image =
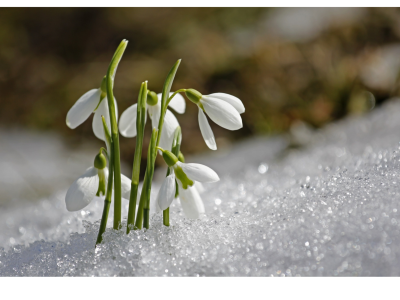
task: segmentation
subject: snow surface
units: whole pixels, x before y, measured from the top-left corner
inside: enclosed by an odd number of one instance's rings
[[[130,235],[107,228],[102,245],[94,249],[103,202],[98,198],[81,212],[71,213],[66,211],[64,201],[65,189],[46,199],[19,207],[9,207],[0,211],[0,244],[6,248],[0,250],[0,276],[400,276],[400,190],[399,186],[400,166],[400,99],[394,99],[365,116],[346,119],[313,134],[306,148],[288,151],[285,156],[279,154],[277,143],[266,139],[263,144],[259,138],[247,140],[248,147],[241,146],[236,160],[229,158],[229,164],[237,164],[235,170],[222,176],[220,182],[206,186],[207,191],[202,194],[207,214],[202,219],[193,221],[184,218],[178,200],[173,203],[171,210],[172,227],[161,226],[161,215],[153,215],[150,229],[146,231],[131,231]],[[152,195],[154,200],[160,182],[154,186]],[[245,153],[251,153],[251,159],[247,160]],[[123,211],[126,216],[127,201]],[[258,150],[254,154],[253,143]],[[202,164],[208,159],[204,155]],[[223,169],[222,161],[218,168]]]

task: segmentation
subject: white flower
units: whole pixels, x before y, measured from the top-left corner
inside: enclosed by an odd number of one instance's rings
[[[125,137],[135,137],[137,134],[136,122],[137,116],[137,103],[128,108],[122,113],[119,124],[120,133]],[[159,146],[165,149],[171,149],[175,129],[179,126],[179,124],[176,118],[168,108],[165,115],[163,127]],[[152,121],[152,128],[158,128],[158,124],[161,111],[161,94],[159,94],[152,102],[150,97],[152,92],[149,92],[147,99],[148,99],[146,108]],[[176,94],[169,104],[169,107],[173,108],[178,113],[182,114],[185,112],[186,104],[184,98],[180,94]],[[171,96],[174,93],[170,93]]]
[[[177,159],[170,151],[162,150],[164,159],[170,168],[171,174],[165,178],[157,196],[157,200],[158,207],[162,210],[167,209],[171,204],[175,196],[176,188],[175,180],[177,181],[179,188],[179,195],[184,213],[188,218],[195,219],[199,217],[204,211],[204,206],[198,191],[195,186],[195,182],[215,182],[220,180],[217,173],[210,168],[204,165],[192,163],[183,163],[177,160]]]
[[[198,105],[199,110],[198,117],[200,130],[205,141],[208,147],[213,150],[216,150],[217,148],[213,132],[204,113],[205,112],[215,123],[224,128],[230,130],[237,130],[243,127],[240,114],[245,112],[244,106],[241,100],[234,96],[223,93],[216,93],[208,95],[203,95],[197,91],[189,88],[186,92],[187,97],[193,102]]]
[[[98,169],[94,167],[89,167],[82,176],[79,177],[69,188],[65,197],[66,207],[68,211],[76,211],[80,210],[89,205],[96,195],[99,196],[104,196],[105,188],[107,185],[109,172],[107,166],[103,169]],[[121,174],[121,189],[122,197],[129,200],[131,184],[131,180],[125,176],[126,175]],[[100,183],[104,184],[104,189],[99,188]]]
[[[92,125],[93,131],[96,137],[104,141],[103,126],[101,116],[104,116],[109,129],[111,130],[110,123],[109,110],[107,97],[105,92],[103,92],[101,88],[93,89],[89,91],[79,98],[76,103],[72,106],[67,115],[66,119],[66,123],[69,128],[74,129],[85,121],[94,112],[93,122]],[[114,97],[114,103],[116,111],[116,116],[118,120],[118,111],[116,99]]]

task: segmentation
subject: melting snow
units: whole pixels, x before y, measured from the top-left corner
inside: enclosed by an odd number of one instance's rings
[[[230,155],[229,164],[236,164],[234,171],[223,175],[220,182],[206,186],[207,190],[202,194],[207,214],[203,219],[192,221],[184,218],[179,203],[174,203],[171,209],[172,226],[168,228],[161,225],[161,215],[153,215],[149,231],[132,231],[128,236],[122,231],[107,230],[102,244],[95,250],[94,246],[103,204],[101,199],[96,199],[83,211],[72,213],[66,211],[64,201],[65,189],[46,199],[19,207],[9,207],[0,211],[0,244],[6,248],[0,250],[0,276],[231,276],[400,276],[400,179],[400,101],[393,100],[363,117],[349,118],[315,133],[305,149],[291,151],[285,156],[279,155],[275,143],[255,141],[258,151],[253,153],[253,140],[248,140],[248,147],[241,147],[236,160]],[[245,160],[247,150],[252,159]],[[123,210],[126,216],[127,200]],[[153,197],[159,186],[155,185]],[[201,161],[207,164],[207,156]]]

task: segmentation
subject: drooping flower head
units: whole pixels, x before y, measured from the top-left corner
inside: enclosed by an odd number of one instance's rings
[[[135,137],[137,133],[136,123],[137,115],[137,103],[128,108],[122,113],[119,124],[119,132],[125,137]],[[167,109],[165,115],[163,127],[159,146],[165,149],[170,149],[172,144],[174,132],[179,125],[178,121],[171,111]],[[146,109],[151,119],[153,128],[158,128],[158,124],[161,112],[161,94],[156,94],[155,92],[149,91],[147,95],[147,102]],[[177,113],[182,114],[185,112],[186,104],[184,98],[180,94],[176,94],[169,103],[169,107],[173,108]],[[169,96],[173,96],[171,92]]]
[[[203,95],[199,92],[193,89],[188,89],[185,91],[187,98],[197,105],[199,109],[198,118],[201,133],[208,147],[213,150],[216,150],[217,148],[213,132],[207,120],[205,113],[217,124],[222,127],[229,130],[237,130],[243,127],[240,114],[245,112],[244,106],[241,100],[231,95],[223,93],[216,93],[208,95]]]
[[[87,120],[92,113],[94,113],[94,116],[92,124],[93,131],[96,137],[104,141],[103,126],[101,116],[103,115],[109,128],[110,128],[110,123],[109,110],[107,98],[106,81],[104,76],[101,85],[101,87],[97,89],[93,89],[89,91],[79,98],[75,104],[71,108],[67,113],[66,122],[67,126],[74,129],[80,125],[86,120]],[[116,99],[114,97],[114,101],[116,112],[116,116],[118,119],[118,111]]]
[[[94,158],[94,166],[89,167],[77,180],[72,183],[67,192],[65,198],[66,206],[67,210],[71,212],[81,210],[91,203],[95,196],[105,196],[109,173],[107,166],[107,160],[105,155],[101,152]],[[131,180],[122,174],[121,175],[121,183],[122,197],[128,199],[130,194]]]
[[[199,217],[201,213],[204,213],[204,205],[198,192],[195,186],[196,181],[206,183],[220,181],[217,173],[210,168],[204,165],[192,163],[184,163],[178,160],[178,158],[170,151],[159,148],[162,152],[163,157],[168,166],[171,170],[171,174],[165,178],[163,182],[157,197],[157,203],[160,209],[165,210],[170,206],[175,196],[176,190],[175,180],[177,181],[179,189],[179,195],[184,213],[188,218],[195,219]]]

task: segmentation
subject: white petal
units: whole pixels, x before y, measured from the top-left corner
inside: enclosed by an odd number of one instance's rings
[[[100,100],[101,93],[101,89],[92,89],[79,98],[77,102],[70,109],[67,114],[66,122],[67,126],[73,129],[83,123],[91,114],[96,108]]]
[[[164,119],[164,122],[161,136],[159,146],[164,149],[169,150],[171,150],[175,131],[179,124],[175,116],[174,116],[172,112],[167,109]]]
[[[233,106],[226,102],[218,99],[212,98],[208,96],[204,96],[200,101],[202,104],[207,115],[216,123],[220,126],[226,129],[231,130],[237,130],[243,127],[242,120],[240,115],[236,109]]]
[[[131,185],[131,180],[127,177],[125,175],[121,174],[121,193],[123,198],[128,200],[130,199]]]
[[[65,200],[66,202],[66,207],[68,211],[77,211],[82,209],[88,205],[92,201],[96,194],[98,189],[99,181],[98,173],[97,168],[91,167],[71,185],[66,194]]]
[[[183,211],[186,217],[191,219],[195,219],[199,218],[201,214],[205,212],[204,205],[202,200],[197,190],[193,186],[189,186],[187,189],[183,189],[180,184],[179,187],[179,196]]]
[[[204,113],[200,107],[198,117],[199,122],[200,130],[205,141],[208,147],[213,150],[217,150],[217,147],[213,132]]]
[[[238,98],[232,95],[224,93],[214,93],[207,96],[225,101],[230,104],[241,114],[245,112],[245,108],[241,100]]]
[[[169,108],[170,107],[176,111],[177,113],[182,114],[185,112],[186,107],[186,103],[184,98],[181,94],[177,93],[172,99],[169,104]],[[159,100],[160,103],[161,101],[161,95],[162,95],[161,93],[157,95]],[[170,92],[169,97],[170,97],[174,94]]]
[[[195,181],[194,186],[199,193],[200,194],[202,194],[205,190],[205,189],[202,183],[198,181]]]
[[[167,176],[164,180],[160,189],[157,196],[157,203],[160,209],[163,210],[167,209],[171,204],[175,196],[176,189],[175,180],[175,175],[173,172],[171,175]]]
[[[188,177],[190,179],[195,181],[204,182],[215,182],[220,180],[219,177],[215,171],[205,165],[193,163],[184,163],[177,161],[177,165],[181,167],[183,171]]]
[[[101,116],[105,116],[106,123],[111,134],[111,127],[110,123],[109,110],[107,97],[105,97],[102,101],[97,109],[93,118],[93,122],[92,125],[93,131],[96,137],[104,141],[105,137],[104,136],[104,129]],[[118,109],[115,97],[114,99],[114,103],[116,112],[116,117],[118,123]]]
[[[137,117],[137,104],[134,104],[126,109],[122,114],[120,119],[119,126],[119,130],[122,136],[127,137],[135,137],[137,133],[136,123]]]

